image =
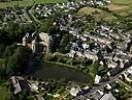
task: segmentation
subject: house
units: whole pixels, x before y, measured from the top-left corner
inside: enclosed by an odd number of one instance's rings
[[[22,90],[19,82],[16,78],[15,76],[14,76],[10,78],[13,89],[13,93],[16,94],[20,93]]]
[[[132,82],[132,81],[128,76],[127,74],[123,74],[126,81],[128,82]]]
[[[102,90],[97,90],[89,97],[93,100],[99,100],[99,98],[101,98],[103,94],[104,94]]]
[[[112,2],[109,0],[104,1],[108,4],[110,4]]]
[[[29,81],[29,86],[32,92],[40,93],[39,92],[39,90],[38,92],[39,88],[39,84],[36,80],[35,82]]]
[[[25,90],[29,91],[30,89],[28,83],[23,77],[17,76],[13,76],[10,78],[12,89],[13,87],[13,93],[16,95],[20,93]]]
[[[70,90],[70,94],[75,97],[75,95],[76,97],[81,90],[80,87],[72,87]]]
[[[40,52],[48,52],[49,50],[50,40],[52,40],[52,36],[51,38],[47,33],[42,32],[40,33],[39,34],[40,41],[39,44],[39,48]]]
[[[88,60],[89,59],[93,60],[93,62],[98,60],[98,58],[95,52],[93,52],[86,50],[88,51],[86,51],[82,54],[84,54],[84,58],[85,56]]]
[[[108,62],[108,68],[116,68],[117,66],[118,65],[114,62]]]
[[[118,93],[120,92],[119,89],[113,89],[113,93],[119,94]]]
[[[99,1],[95,3],[97,4],[95,5],[103,6],[104,5],[103,2]]]
[[[106,94],[104,94],[101,98],[100,100],[118,100],[110,93]]]
[[[34,53],[38,52],[38,41],[36,36],[35,39],[32,40],[31,45],[32,47],[31,48],[33,52]]]
[[[22,39],[22,45],[25,46],[27,45],[28,35],[25,35]]]
[[[112,88],[113,87],[109,84],[106,84],[105,89],[107,90],[111,90]]]
[[[95,79],[94,84],[98,84],[100,81],[101,77],[97,75],[96,75]]]
[[[85,43],[83,43],[82,46],[83,49],[88,49],[89,47],[89,45]]]
[[[132,75],[132,65],[127,71],[128,73]]]
[[[126,46],[125,51],[130,52],[131,51],[132,43],[132,39],[130,38],[127,43]]]

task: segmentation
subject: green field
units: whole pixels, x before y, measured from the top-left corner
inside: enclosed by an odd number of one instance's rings
[[[16,1],[4,2],[0,2],[0,8],[12,7],[17,6],[23,7],[28,6],[34,5],[33,4],[33,0],[25,0],[21,1]]]
[[[67,1],[68,0],[23,0],[21,1],[16,1],[4,2],[0,2],[0,8],[13,7],[17,5],[21,7],[29,6],[33,5],[34,1],[37,3],[35,4],[48,3],[62,3]]]
[[[130,5],[128,6],[132,5],[132,0],[112,0],[112,3],[115,4],[120,4],[123,5],[121,4],[126,5]]]
[[[132,0],[112,0],[112,4],[107,6],[109,9],[111,11],[121,16],[127,16],[128,14],[132,14],[132,9],[131,11],[132,7]]]
[[[68,1],[66,0],[35,0],[37,4],[42,3],[62,3]]]
[[[131,11],[132,7],[132,0],[112,0],[112,3],[104,7],[107,8],[108,8],[109,11],[104,10],[96,8],[90,7],[86,7],[82,8],[78,11],[78,15],[83,16],[81,15],[86,15],[93,14],[97,20],[103,19],[107,21],[113,21],[117,19],[117,16],[114,15],[124,16],[122,17],[124,17],[130,14],[132,14],[132,9]]]

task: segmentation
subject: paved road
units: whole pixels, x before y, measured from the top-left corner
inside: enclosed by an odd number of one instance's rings
[[[89,97],[97,92],[95,91],[98,90],[103,90],[104,86],[107,86],[105,85],[116,81],[117,79],[118,81],[119,76],[129,68],[132,66],[130,66],[126,68],[122,71],[116,75],[111,77],[110,77],[109,81],[107,81],[99,83],[99,85],[98,86],[94,86],[89,92],[82,96]],[[79,98],[81,98],[81,96],[78,96],[73,100],[79,100],[83,100]]]

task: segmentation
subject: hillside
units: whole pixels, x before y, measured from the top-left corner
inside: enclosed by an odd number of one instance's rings
[[[97,20],[102,19],[106,20],[107,21],[112,21],[117,19],[117,15],[118,16],[124,17],[130,15],[128,14],[132,14],[132,10],[131,12],[132,6],[132,1],[130,0],[112,0],[112,3],[111,4],[106,6],[102,8],[87,7],[84,7],[79,10],[77,14],[81,16],[86,15],[87,15],[91,14],[95,16]]]

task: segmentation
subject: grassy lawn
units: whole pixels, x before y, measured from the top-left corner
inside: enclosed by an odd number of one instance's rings
[[[85,74],[74,69],[70,68],[67,67],[67,66],[50,62],[44,62],[41,67],[41,68],[37,70],[34,74],[35,76],[41,79],[45,79],[43,80],[50,79],[58,79],[56,80],[61,79],[65,79],[70,81],[74,81],[78,82],[87,83],[91,84],[92,83],[91,80],[92,80],[91,77],[90,78],[88,74]]]

